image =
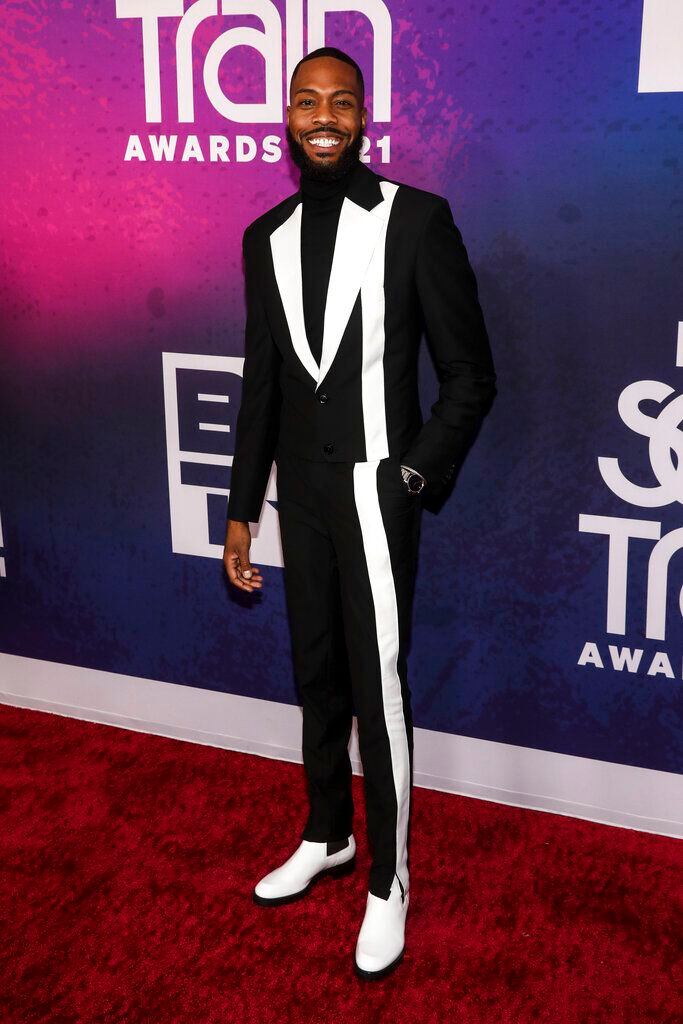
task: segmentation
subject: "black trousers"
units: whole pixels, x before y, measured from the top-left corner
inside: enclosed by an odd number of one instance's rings
[[[387,900],[395,874],[404,890],[408,884],[408,852],[413,762],[413,728],[406,655],[409,638],[423,498],[409,494],[402,480],[399,455],[366,462],[315,462],[279,452],[276,456],[279,524],[283,549],[285,588],[295,676],[303,713],[302,753],[311,809],[301,838],[318,842],[343,840],[351,833],[354,813],[348,745],[355,710],[363,772],[369,847],[372,855],[368,891]]]

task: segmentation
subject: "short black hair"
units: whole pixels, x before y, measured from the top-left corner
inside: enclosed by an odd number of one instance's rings
[[[355,70],[361,94],[361,102],[364,102],[365,91],[363,74],[360,67],[355,60],[342,50],[332,46],[323,46],[312,51],[303,57],[296,65],[293,70],[290,80],[290,87],[300,66],[305,62],[320,57],[332,57],[351,65]]]

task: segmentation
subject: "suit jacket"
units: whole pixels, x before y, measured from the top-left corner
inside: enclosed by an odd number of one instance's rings
[[[435,194],[384,178],[361,163],[346,193],[340,213],[325,308],[321,363],[317,365],[306,337],[301,280],[301,191],[296,192],[253,221],[243,233],[247,311],[242,393],[237,422],[228,511],[229,519],[258,522],[273,459],[280,451],[319,461],[369,461],[396,455],[427,479],[422,495],[438,495],[454,476],[496,394],[494,366],[474,273],[447,200]],[[418,353],[425,332],[439,381],[439,392],[428,419],[423,422],[418,395]]]

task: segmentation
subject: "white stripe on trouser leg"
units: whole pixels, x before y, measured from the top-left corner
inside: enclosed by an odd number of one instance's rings
[[[405,889],[407,880],[407,830],[409,809],[410,783],[409,753],[400,679],[397,666],[399,647],[399,629],[398,610],[388,542],[380,508],[377,481],[378,460],[356,463],[353,470],[355,503],[359,518],[375,613],[377,642],[379,654],[384,716],[388,734],[393,776],[397,805],[396,840],[396,871]]]

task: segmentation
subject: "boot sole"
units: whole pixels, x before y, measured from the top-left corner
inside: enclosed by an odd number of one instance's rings
[[[376,971],[367,971],[360,968],[357,963],[354,955],[354,969],[357,977],[364,980],[377,980],[385,977],[396,969],[403,959],[405,951],[405,945],[398,956],[390,963],[383,968]]]
[[[344,877],[354,871],[356,864],[356,853],[347,861],[329,868],[323,869],[311,878],[307,885],[296,893],[288,894],[278,897],[265,897],[258,895],[254,890],[252,894],[253,901],[260,906],[277,906],[294,902],[304,897],[318,881],[327,876],[334,878]]]

